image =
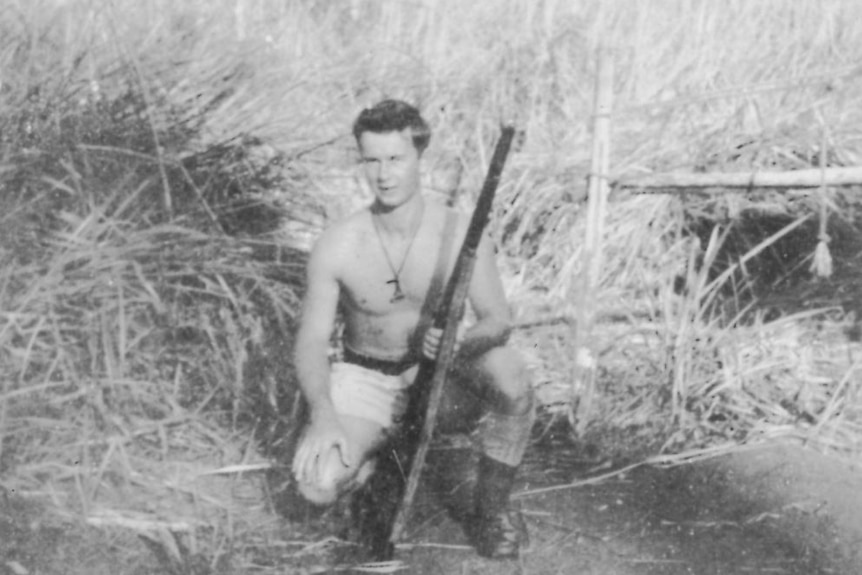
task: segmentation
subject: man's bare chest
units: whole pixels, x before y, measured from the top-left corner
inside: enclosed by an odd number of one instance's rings
[[[441,238],[430,235],[416,238],[409,250],[403,245],[384,246],[378,237],[366,235],[350,249],[341,277],[342,301],[357,311],[377,315],[382,315],[412,308],[418,310],[423,305],[433,284],[439,284],[448,272],[447,254],[441,253]]]

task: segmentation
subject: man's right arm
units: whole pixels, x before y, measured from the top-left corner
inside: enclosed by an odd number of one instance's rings
[[[338,448],[343,463],[349,466],[348,440],[338,420],[330,397],[330,370],[328,358],[329,344],[336,317],[339,294],[339,285],[336,272],[338,257],[337,246],[330,235],[324,234],[313,250],[307,266],[307,287],[294,352],[294,361],[299,385],[310,408],[310,421],[303,440],[298,447],[293,466],[294,473],[300,480],[313,481],[318,462],[333,447]]]
[[[307,289],[304,298],[299,327],[295,343],[294,362],[300,387],[311,410],[312,419],[318,416],[327,414],[333,410],[329,394],[329,369],[328,355],[330,340],[335,321],[339,295],[339,287],[334,268],[335,255],[331,239],[325,235],[318,242],[312,252],[307,267]]]

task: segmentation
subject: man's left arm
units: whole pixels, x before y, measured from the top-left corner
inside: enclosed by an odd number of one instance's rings
[[[460,359],[466,359],[477,357],[494,348],[504,345],[507,341],[511,332],[511,314],[496,262],[493,244],[487,233],[482,238],[477,249],[476,258],[468,292],[468,298],[476,317],[476,323],[457,337],[456,345],[457,353]],[[432,359],[436,357],[442,337],[442,329],[432,327],[426,332],[423,343],[423,355]]]
[[[459,343],[459,356],[463,358],[477,357],[492,349],[506,344],[511,332],[511,313],[497,264],[493,242],[486,232],[479,244],[474,268],[468,293],[469,301],[476,316],[476,322],[464,334]]]

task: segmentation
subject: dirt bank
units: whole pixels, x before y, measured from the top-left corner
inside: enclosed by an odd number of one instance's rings
[[[516,494],[532,538],[520,561],[496,562],[478,558],[446,508],[464,504],[451,496],[473,458],[467,448],[440,449],[429,456],[429,473],[418,497],[406,539],[396,552],[404,573],[482,575],[532,574],[627,575],[727,574],[854,575],[862,572],[862,469],[859,465],[790,443],[774,443],[697,463],[665,469],[643,466],[594,484],[580,484],[585,477],[607,472],[615,462],[601,462],[572,446],[553,442],[533,446],[522,472]],[[49,512],[5,492],[0,500],[0,573],[124,573],[146,575],[165,572],[165,565],[139,541],[125,533],[76,528],[67,522],[56,523]],[[345,513],[333,512],[275,522],[274,532],[256,534],[256,542],[239,546],[218,564],[185,566],[196,575],[236,573],[288,573],[307,574],[369,572],[358,569],[367,556],[358,546],[338,537],[348,533]]]
[[[787,443],[776,443],[694,464],[665,469],[642,467],[603,483],[519,497],[533,540],[520,562],[499,563],[476,558],[458,527],[429,500],[416,522],[409,545],[398,556],[408,564],[410,573],[464,573],[501,575],[510,573],[649,574],[657,575],[762,573],[855,575],[862,572],[862,473],[858,465]],[[577,451],[557,451],[554,456],[538,448],[529,462],[521,487],[532,491],[544,485],[559,485],[559,480],[576,481],[585,474],[586,460],[580,460]],[[458,455],[448,454],[449,462],[458,462]]]
[[[861,462],[826,455],[790,442],[770,444],[728,457],[718,462],[733,481],[734,489],[741,497],[756,501],[775,510],[785,519],[792,517],[794,521],[786,522],[784,526],[800,545],[809,545],[830,555],[837,562],[841,573],[862,573],[862,467]]]

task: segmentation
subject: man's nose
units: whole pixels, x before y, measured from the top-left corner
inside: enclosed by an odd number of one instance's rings
[[[384,182],[388,180],[391,174],[391,164],[386,161],[381,161],[378,168],[377,181]]]

